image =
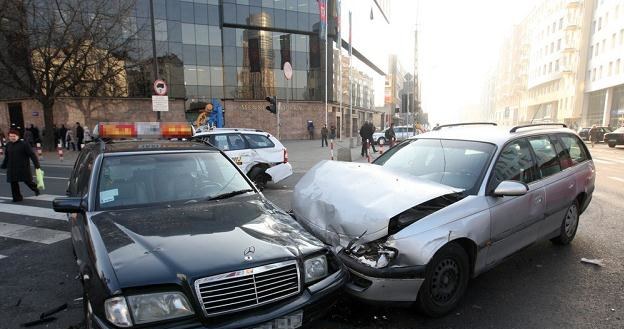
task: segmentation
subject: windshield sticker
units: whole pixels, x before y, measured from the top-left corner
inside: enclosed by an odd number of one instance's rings
[[[102,204],[114,201],[116,196],[118,196],[118,189],[111,189],[109,190],[108,190],[100,192],[100,203]]]

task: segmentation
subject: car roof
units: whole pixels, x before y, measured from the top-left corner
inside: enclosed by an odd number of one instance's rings
[[[213,128],[209,130],[203,130],[197,131],[196,136],[199,135],[205,135],[219,133],[223,133],[240,132],[256,134],[270,134],[267,132],[259,129],[247,128]]]
[[[446,139],[463,140],[485,142],[500,146],[504,145],[507,141],[520,137],[548,134],[561,133],[576,134],[573,130],[566,128],[556,128],[545,126],[538,126],[519,129],[515,132],[510,132],[511,128],[491,125],[473,125],[469,126],[462,126],[444,127],[439,130],[430,131],[416,136],[410,137],[410,139],[428,138],[435,139]]]
[[[173,151],[196,151],[200,150],[213,151],[217,151],[219,150],[209,144],[202,141],[176,140],[146,139],[132,139],[128,140],[114,140],[95,142],[87,145],[95,149],[98,149],[100,153],[110,154],[110,153],[133,152]]]

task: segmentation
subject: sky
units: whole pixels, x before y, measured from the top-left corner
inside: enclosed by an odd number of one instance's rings
[[[392,39],[391,44],[396,45],[396,51],[404,67],[412,72],[413,46],[405,47],[406,40],[413,45],[413,31],[416,27],[419,32],[419,66],[421,86],[422,104],[424,111],[429,113],[429,123],[444,123],[457,122],[460,113],[464,108],[474,107],[480,103],[488,74],[495,69],[501,45],[514,25],[522,20],[538,2],[538,0],[393,0],[391,34]]]

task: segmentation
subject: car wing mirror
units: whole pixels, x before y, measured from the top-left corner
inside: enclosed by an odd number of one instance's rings
[[[516,181],[503,181],[495,189],[493,194],[496,196],[518,196],[525,195],[529,190],[528,186],[524,183]]]
[[[86,209],[86,201],[79,197],[60,197],[53,200],[53,207],[54,211],[64,213],[78,213],[85,209]]]

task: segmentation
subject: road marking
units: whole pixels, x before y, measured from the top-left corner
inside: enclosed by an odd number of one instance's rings
[[[44,174],[44,179],[53,179],[66,180],[69,178],[67,177],[61,177],[49,176],[45,176]],[[6,174],[4,173],[0,173],[0,175],[6,176]]]
[[[0,259],[6,258],[8,257],[0,254]]]
[[[604,160],[596,158],[593,158],[592,160],[597,163],[608,164],[613,165],[611,164],[615,164],[616,163],[608,160]]]
[[[624,183],[624,179],[623,179],[619,177],[608,176],[610,177],[608,178]]]
[[[38,196],[36,196],[26,197],[25,199],[33,200],[46,201],[52,201],[56,198],[61,197],[65,197],[67,196],[59,195],[42,194]]]
[[[8,223],[0,223],[0,236],[3,237],[16,239],[46,244],[52,244],[69,238],[70,234],[67,232],[49,229]]]
[[[20,205],[3,203],[1,208],[0,213],[8,213],[12,214],[30,216],[67,221],[67,217],[66,214],[56,212],[51,209],[47,208]],[[6,197],[2,197],[3,199]]]

